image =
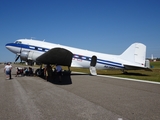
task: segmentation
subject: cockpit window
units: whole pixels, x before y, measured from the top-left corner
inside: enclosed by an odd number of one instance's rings
[[[23,42],[19,41],[15,41],[16,44],[21,44]]]

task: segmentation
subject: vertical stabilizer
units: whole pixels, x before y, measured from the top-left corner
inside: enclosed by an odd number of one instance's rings
[[[144,44],[140,43],[135,43],[133,44],[124,51],[120,56],[121,59],[125,60],[134,64],[140,65],[143,66],[145,65],[146,51],[146,46]]]

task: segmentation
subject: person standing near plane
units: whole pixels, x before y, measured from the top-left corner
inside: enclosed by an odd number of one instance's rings
[[[12,79],[11,72],[12,74],[12,66],[9,62],[10,70],[9,79]]]
[[[60,65],[56,65],[56,70],[57,74],[59,77],[59,81],[61,82],[62,69]]]
[[[6,73],[6,79],[11,79],[11,73],[12,65],[11,67],[10,63],[7,63],[4,68],[4,72]]]
[[[44,74],[45,78],[47,81],[51,80],[52,74],[52,68],[48,63],[44,69]]]

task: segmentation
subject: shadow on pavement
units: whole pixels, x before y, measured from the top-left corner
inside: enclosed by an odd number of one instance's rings
[[[63,85],[67,85],[72,84],[71,75],[72,74],[68,71],[63,71],[61,75],[59,75],[54,72],[53,72],[52,76],[48,77],[48,82],[50,82],[54,84]]]

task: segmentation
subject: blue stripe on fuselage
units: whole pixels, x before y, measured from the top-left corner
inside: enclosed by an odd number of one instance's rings
[[[25,49],[34,50],[38,51],[45,52],[49,50],[48,48],[44,48],[36,46],[23,44],[12,43],[8,43],[7,45],[6,43],[6,46],[10,46],[24,48]]]
[[[124,68],[122,64],[120,63],[109,61],[107,60],[97,59],[97,63],[110,66],[113,67]],[[74,54],[73,57],[75,59],[82,60],[91,61],[91,57],[84,56],[82,55]]]

